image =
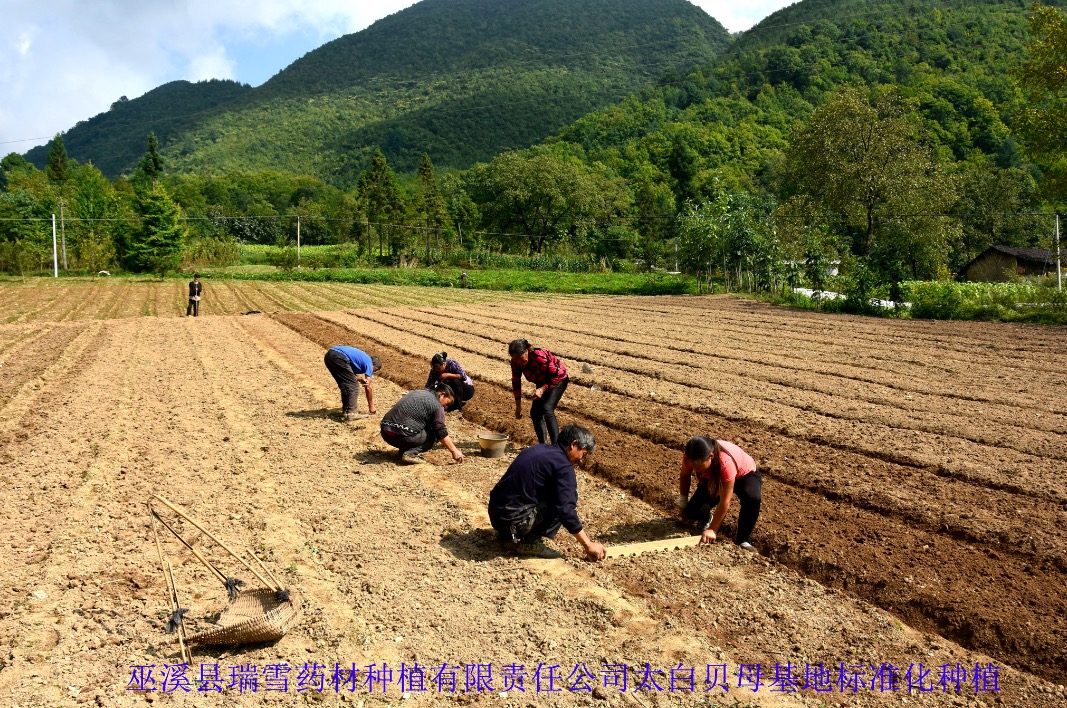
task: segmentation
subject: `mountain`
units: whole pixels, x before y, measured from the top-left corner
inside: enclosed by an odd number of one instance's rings
[[[622,103],[584,116],[549,141],[580,145],[589,159],[599,161],[653,192],[669,190],[676,201],[709,196],[717,183],[772,192],[776,168],[795,126],[848,85],[897,91],[910,101],[925,124],[933,148],[946,163],[988,158],[1002,168],[1023,166],[1024,161],[1010,124],[1024,100],[1012,73],[1023,62],[1030,37],[1027,24],[1028,1],[964,2],[857,0],[804,0],[773,14],[737,39],[727,52]]]
[[[116,107],[63,135],[69,155],[83,161],[90,159],[111,175],[131,169],[143,150],[145,134],[155,129],[169,170],[212,175],[229,170],[272,169],[316,176],[340,185],[351,185],[379,147],[398,170],[414,171],[423,152],[428,152],[437,166],[465,167],[503,151],[537,143],[592,110],[606,106],[653,83],[662,73],[709,61],[730,44],[731,36],[719,23],[685,0],[425,0],[354,34],[341,37],[305,55],[259,88],[236,91],[229,101],[194,108],[174,100],[163,113],[187,117],[177,122],[161,122],[153,109],[129,118],[141,98]],[[135,141],[127,135],[133,126],[140,134]],[[113,126],[113,130],[88,130],[96,126]]]
[[[69,155],[82,162],[91,162],[104,173],[114,177],[131,168],[145,152],[147,133],[154,132],[162,145],[172,136],[190,127],[202,113],[232,102],[252,89],[248,85],[226,80],[209,80],[199,82],[175,81],[160,86],[135,99],[119,98],[108,111],[77,124],[63,134],[64,144]],[[24,157],[42,169],[47,163],[51,143],[31,149]]]

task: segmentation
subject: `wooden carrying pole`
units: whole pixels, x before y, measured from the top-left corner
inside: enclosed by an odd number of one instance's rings
[[[647,552],[674,550],[698,545],[701,538],[700,535],[634,543],[607,547],[605,558],[611,558],[632,556]]]
[[[247,570],[253,574],[265,587],[275,591],[282,588],[269,581],[254,568],[243,558],[236,553],[200,525],[183,510],[181,508],[158,495],[153,495],[153,498],[159,501],[203,533],[237,560],[245,566]]]

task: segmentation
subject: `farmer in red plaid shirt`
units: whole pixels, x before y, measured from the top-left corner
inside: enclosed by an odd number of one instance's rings
[[[509,354],[511,359],[512,385],[515,398],[515,416],[518,420],[522,414],[521,379],[523,375],[536,386],[530,411],[536,435],[540,443],[545,443],[545,428],[547,427],[549,442],[555,445],[559,432],[559,426],[555,414],[555,408],[567,387],[569,380],[566,368],[563,361],[547,350],[532,347],[526,339],[517,339],[509,343]]]

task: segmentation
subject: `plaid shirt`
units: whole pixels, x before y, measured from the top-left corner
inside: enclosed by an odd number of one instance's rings
[[[528,353],[528,361],[525,367],[519,367],[513,362],[511,363],[513,392],[516,399],[521,398],[521,376],[523,375],[538,387],[547,389],[558,384],[569,377],[563,361],[547,350],[535,348],[529,348]]]

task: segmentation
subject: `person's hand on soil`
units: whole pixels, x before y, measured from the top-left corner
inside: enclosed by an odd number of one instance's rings
[[[373,414],[377,413],[377,408],[373,406],[372,406],[368,408],[369,413]]]
[[[710,529],[705,529],[702,534],[700,544],[709,544],[715,541],[717,537],[715,532]]]
[[[676,507],[681,510],[685,509],[688,503],[688,497],[684,495],[679,494],[676,500]]]
[[[588,555],[591,560],[598,561],[606,557],[606,549],[604,545],[596,542],[591,542],[589,546],[586,549]]]
[[[454,461],[458,463],[462,463],[465,458],[462,452],[456,450],[452,455]]]

